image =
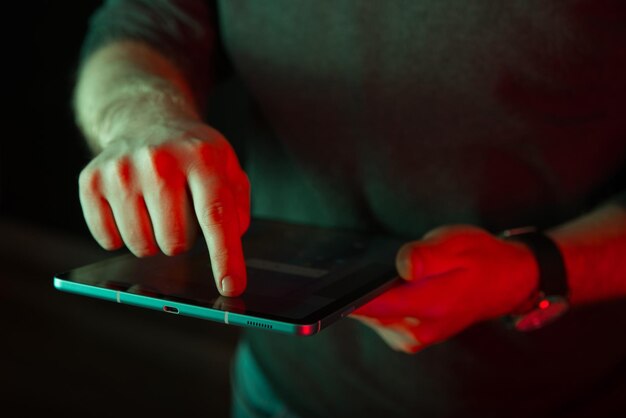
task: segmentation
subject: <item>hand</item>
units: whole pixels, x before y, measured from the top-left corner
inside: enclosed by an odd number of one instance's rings
[[[200,225],[209,250],[213,272],[219,292],[226,296],[238,296],[246,288],[246,274],[240,237],[247,230],[250,220],[250,187],[247,175],[242,171],[232,147],[221,134],[208,126],[196,121],[169,120],[160,124],[143,124],[143,128],[129,130],[108,141],[104,150],[91,161],[81,173],[79,179],[80,199],[85,219],[93,236],[102,247],[108,250],[119,249],[124,243],[132,253],[139,257],[149,256],[161,251],[169,256],[188,250],[195,239],[196,225]]]
[[[404,245],[397,254],[396,264],[399,274],[405,281],[355,311],[352,317],[359,320],[376,331],[391,348],[408,353],[414,353],[425,347],[446,340],[473,324],[510,313],[527,299],[536,286],[538,271],[532,253],[522,244],[496,238],[480,228],[461,225],[437,228],[425,235],[421,241],[415,241]]]

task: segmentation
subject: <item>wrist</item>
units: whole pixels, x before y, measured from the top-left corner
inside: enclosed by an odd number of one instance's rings
[[[531,308],[539,287],[539,269],[534,255],[530,249],[524,244],[515,240],[506,239],[505,242],[513,248],[515,248],[517,254],[515,267],[513,271],[515,278],[514,302],[511,306],[511,310],[506,314],[513,314],[523,312]]]
[[[199,111],[187,82],[175,66],[162,56],[147,46],[130,42],[120,42],[104,47],[98,51],[89,59],[81,70],[74,97],[74,106],[77,124],[92,147],[98,150],[104,147],[115,138],[134,131],[142,132],[151,126],[167,124],[177,120],[189,120],[200,121]]]
[[[516,241],[526,246],[532,254],[536,264],[538,272],[537,288],[531,295],[526,306],[520,305],[516,311],[512,312],[510,317],[516,329],[523,331],[528,331],[540,328],[556,319],[566,312],[569,306],[569,287],[565,264],[561,251],[552,238],[532,228],[519,228],[505,231],[502,235],[508,240]]]
[[[142,91],[138,93],[132,92],[126,95],[120,94],[103,107],[91,125],[93,136],[101,148],[105,148],[110,143],[120,138],[145,138],[149,136],[156,138],[169,133],[172,129],[180,129],[191,124],[201,123],[202,121],[195,108],[188,104],[181,95],[160,89],[155,91],[151,90]]]

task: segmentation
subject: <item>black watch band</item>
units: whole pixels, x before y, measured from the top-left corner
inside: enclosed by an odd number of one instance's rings
[[[512,318],[516,328],[525,331],[539,328],[560,316],[568,309],[569,289],[565,264],[563,257],[560,250],[552,239],[534,228],[519,228],[505,231],[502,235],[504,238],[525,244],[533,254],[537,264],[539,276],[537,289],[532,298],[530,306],[523,312],[513,314]]]

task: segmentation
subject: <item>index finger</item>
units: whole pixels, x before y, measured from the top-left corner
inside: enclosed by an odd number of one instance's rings
[[[245,290],[247,278],[240,236],[240,229],[235,201],[226,181],[216,176],[207,175],[199,170],[193,170],[188,175],[188,182],[196,215],[206,241],[210,256],[213,274],[219,291],[223,296],[238,296]]]

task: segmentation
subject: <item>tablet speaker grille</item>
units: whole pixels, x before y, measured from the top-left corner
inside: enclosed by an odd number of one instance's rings
[[[272,325],[268,324],[266,324],[254,321],[247,321],[247,325],[262,328],[267,329],[271,329],[273,328]]]

